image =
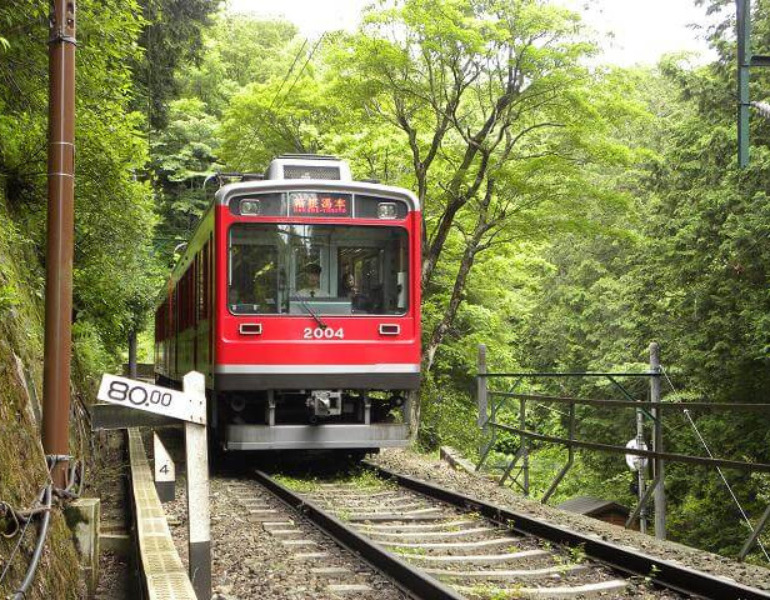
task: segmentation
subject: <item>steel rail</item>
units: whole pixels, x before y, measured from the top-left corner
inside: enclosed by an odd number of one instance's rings
[[[426,574],[410,565],[363,536],[335,517],[281,484],[262,471],[255,471],[257,481],[285,504],[303,515],[319,528],[353,553],[359,555],[376,570],[382,573],[407,593],[415,598],[427,600],[465,600],[463,596]]]
[[[464,509],[474,511],[487,518],[504,525],[521,534],[534,536],[557,544],[584,548],[587,556],[616,570],[635,576],[648,578],[657,585],[686,594],[718,600],[740,600],[770,599],[770,593],[661,559],[548,523],[525,514],[508,509],[411,477],[399,474],[369,462],[363,462],[379,476],[393,480],[399,485],[433,499]]]

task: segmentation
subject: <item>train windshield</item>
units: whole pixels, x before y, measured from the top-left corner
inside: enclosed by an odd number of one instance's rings
[[[229,236],[228,303],[231,313],[239,314],[398,315],[408,311],[408,232],[400,227],[374,227],[339,225],[277,224],[236,224],[231,227]]]

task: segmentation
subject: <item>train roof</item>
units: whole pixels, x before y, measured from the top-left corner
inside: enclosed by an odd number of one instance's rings
[[[215,193],[215,204],[227,205],[233,197],[254,193],[262,193],[304,189],[311,191],[332,191],[373,194],[389,199],[396,199],[405,201],[413,211],[420,211],[420,205],[417,196],[412,192],[403,188],[362,181],[352,181],[317,179],[284,179],[276,180],[247,181],[227,184],[223,186]]]
[[[313,190],[376,194],[387,198],[404,200],[414,212],[420,210],[419,201],[415,194],[406,189],[383,185],[373,181],[354,181],[348,162],[333,156],[309,154],[284,154],[272,160],[264,174],[244,173],[223,173],[218,175],[220,182],[228,178],[238,178],[237,182],[223,183],[215,195],[215,204],[228,204],[231,197],[252,193],[304,189]]]

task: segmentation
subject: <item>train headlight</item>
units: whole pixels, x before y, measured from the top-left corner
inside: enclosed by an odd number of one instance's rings
[[[395,203],[391,202],[382,202],[378,204],[378,218],[383,219],[397,219],[397,207]]]
[[[261,214],[261,208],[260,201],[256,199],[245,199],[240,201],[240,215],[246,215],[255,216]]]

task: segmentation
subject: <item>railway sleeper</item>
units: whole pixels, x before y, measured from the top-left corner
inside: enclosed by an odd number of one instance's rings
[[[539,587],[535,588],[517,587],[507,587],[483,588],[483,594],[478,593],[482,591],[478,587],[468,586],[454,586],[455,590],[472,598],[484,597],[525,598],[536,600],[546,599],[551,600],[570,600],[574,599],[587,600],[595,598],[607,599],[623,593],[628,585],[628,581],[617,579],[573,586]]]
[[[498,579],[543,579],[562,578],[569,575],[586,572],[590,569],[586,565],[575,564],[571,565],[561,565],[531,569],[490,569],[468,570],[438,569],[433,568],[423,569],[426,573],[442,578],[456,579],[460,578],[493,580]]]
[[[378,542],[381,546],[408,549],[418,549],[427,550],[431,549],[438,550],[473,550],[483,548],[505,546],[516,546],[519,540],[518,538],[508,537],[502,537],[469,542],[439,542],[417,543],[387,542]]]
[[[408,532],[388,532],[384,531],[368,532],[368,535],[373,539],[377,540],[393,538],[404,540],[419,540],[463,538],[472,537],[476,538],[493,534],[500,533],[499,529],[491,527],[478,527],[474,528],[462,529],[456,531]]]
[[[501,564],[520,567],[527,566],[541,566],[546,564],[553,565],[553,556],[550,552],[543,550],[525,550],[525,551],[497,554],[448,555],[418,554],[408,554],[409,562],[420,562],[430,564],[450,565],[455,564],[478,564],[482,565]]]
[[[479,526],[480,520],[451,520],[434,523],[418,524],[382,524],[378,525],[374,524],[360,524],[357,528],[364,533],[383,531],[422,531],[427,532],[447,530],[452,531],[458,531],[463,528]]]

